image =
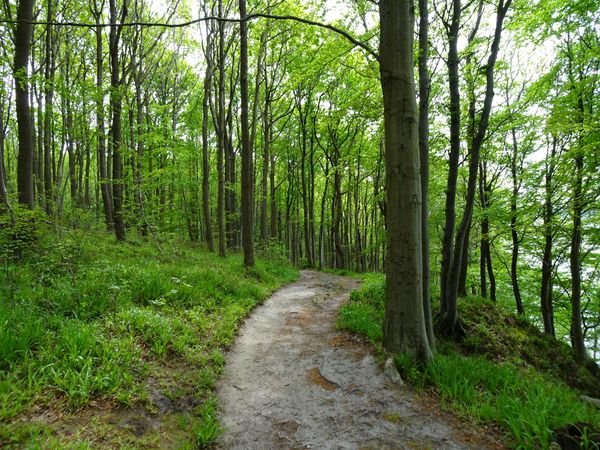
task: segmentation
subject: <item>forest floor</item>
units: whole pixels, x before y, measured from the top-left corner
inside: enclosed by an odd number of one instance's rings
[[[384,373],[380,359],[373,354],[371,346],[354,335],[336,330],[335,324],[339,307],[359,284],[355,279],[311,271],[302,271],[300,280],[281,289],[255,310],[245,323],[235,344],[227,354],[224,372],[217,385],[220,420],[223,431],[216,445],[222,448],[256,449],[273,448],[439,448],[447,449],[479,448],[502,448],[501,444],[486,432],[473,428],[450,413],[440,411],[435,400],[420,392],[394,384]]]

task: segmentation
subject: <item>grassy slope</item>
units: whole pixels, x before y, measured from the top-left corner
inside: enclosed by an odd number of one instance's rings
[[[418,368],[407,358],[401,355],[396,357],[396,363],[405,379],[419,387],[433,387],[439,394],[443,407],[454,409],[463,416],[478,422],[494,423],[507,433],[507,444],[522,448],[549,448],[562,429],[569,424],[591,423],[595,429],[600,429],[600,411],[577,400],[580,392],[598,397],[600,374],[597,366],[577,362],[568,346],[544,335],[525,320],[503,312],[492,304],[477,298],[462,299],[458,307],[469,337],[459,343],[438,341],[438,352],[433,363],[424,368]],[[385,288],[384,277],[377,275],[369,275],[359,290],[353,293],[350,300],[341,310],[337,326],[368,337],[378,347],[381,343]],[[595,448],[593,444],[588,443],[586,448]]]
[[[279,287],[297,278],[297,271],[282,260],[270,262],[259,260],[255,270],[245,273],[239,255],[222,259],[183,243],[162,243],[162,254],[154,243],[140,241],[117,245],[113,238],[101,232],[71,231],[62,238],[36,231],[31,233],[20,262],[12,261],[3,253],[0,280],[0,447],[85,448],[89,446],[119,448],[200,448],[218,433],[212,389],[224,363],[222,350],[232,343],[240,322],[254,306]]]

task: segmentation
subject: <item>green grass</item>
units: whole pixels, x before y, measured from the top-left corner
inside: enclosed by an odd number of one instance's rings
[[[253,307],[275,290],[297,277],[297,271],[281,259],[270,262],[258,259],[255,270],[245,271],[239,254],[221,258],[184,242],[163,240],[160,251],[153,241],[134,238],[123,244],[116,243],[113,237],[101,231],[87,230],[62,231],[61,235],[22,224],[27,232],[28,242],[12,242],[13,237],[0,227],[0,240],[7,244],[0,248],[0,438],[1,448],[85,448],[101,436],[105,446],[128,448],[149,447],[205,447],[218,435],[219,427],[215,413],[216,404],[211,392],[224,364],[221,349],[232,344],[240,323]],[[165,418],[163,425],[139,438],[123,427],[115,425],[121,411],[140,407],[151,416],[159,409],[153,402],[153,392],[158,390],[174,401],[187,405],[164,414],[182,416],[181,420]],[[95,415],[91,404],[105,404],[102,415],[89,426],[77,422],[78,415]],[[161,442],[166,429],[173,432],[175,442]],[[49,423],[43,419],[46,413],[65,417]],[[70,423],[77,430],[62,436],[57,430],[68,428]]]
[[[443,407],[457,411],[462,416],[479,423],[495,423],[506,432],[508,444],[518,448],[552,448],[558,431],[571,424],[592,424],[585,432],[590,433],[600,428],[600,411],[578,400],[580,392],[589,393],[597,383],[589,384],[594,369],[585,364],[577,363],[568,347],[543,335],[525,320],[502,312],[493,305],[480,299],[471,298],[460,301],[460,313],[467,331],[467,338],[461,343],[439,341],[437,353],[432,363],[423,368],[417,367],[407,355],[397,355],[394,360],[405,380],[419,387],[433,387],[438,392]],[[352,294],[350,302],[342,307],[338,321],[338,327],[363,335],[377,345],[381,345],[385,284],[383,276],[367,276],[361,288]],[[593,443],[582,441],[582,448],[596,448]]]
[[[385,280],[379,276],[370,274],[363,277],[363,283],[361,288],[351,293],[350,300],[348,304],[341,308],[337,324],[341,328],[365,336],[375,345],[379,345],[383,339],[382,326],[384,315]]]

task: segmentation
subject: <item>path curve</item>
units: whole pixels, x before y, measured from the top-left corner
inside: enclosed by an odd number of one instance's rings
[[[451,449],[477,449],[489,447],[476,433],[467,432],[455,421],[425,410],[412,391],[392,384],[388,379],[367,346],[351,336],[335,329],[335,321],[340,304],[358,284],[357,280],[313,271],[301,271],[300,280],[281,289],[255,310],[245,323],[235,344],[226,356],[226,365],[218,386],[220,405],[220,418],[224,431],[217,444],[222,449],[270,449],[293,448],[336,449],[376,448],[381,449],[428,448]]]

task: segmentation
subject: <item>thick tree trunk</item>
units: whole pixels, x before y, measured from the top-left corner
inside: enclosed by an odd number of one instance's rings
[[[18,132],[19,149],[17,163],[17,178],[18,202],[31,209],[35,206],[33,175],[34,151],[33,126],[30,109],[28,67],[29,56],[33,30],[32,24],[34,0],[20,0],[17,9],[17,24],[15,30],[15,52],[14,63],[15,97]]]
[[[421,187],[419,162],[418,119],[416,104],[413,67],[413,56],[414,6],[411,0],[380,0],[381,37],[380,42],[380,69],[384,106],[385,157],[386,164],[387,222],[386,297],[383,346],[389,351],[395,353],[406,352],[418,361],[426,362],[433,358],[428,341],[423,306],[421,212]]]

